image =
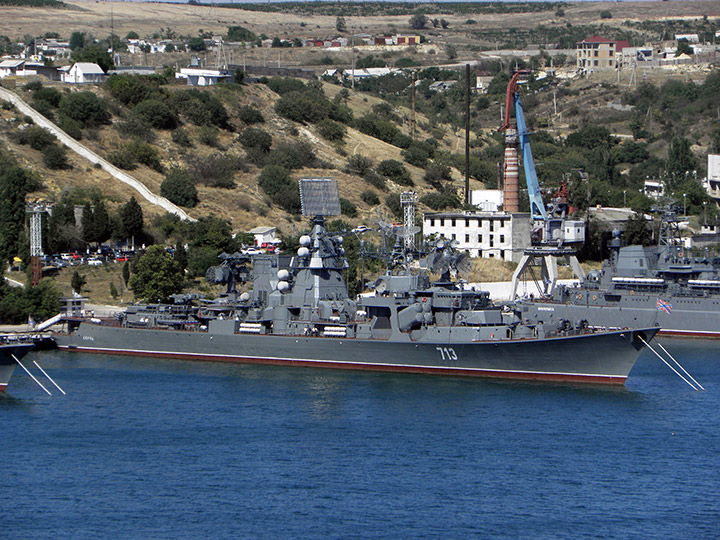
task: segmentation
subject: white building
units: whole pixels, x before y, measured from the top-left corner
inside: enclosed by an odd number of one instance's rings
[[[176,78],[181,79],[186,79],[189,86],[208,86],[215,85],[221,82],[230,82],[234,79],[234,75],[228,70],[219,70],[196,68],[181,68],[179,72],[176,73]]]
[[[74,64],[67,73],[62,73],[62,81],[68,83],[76,84],[95,83],[102,83],[105,79],[105,74],[101,67],[94,63],[88,63],[80,62]]]
[[[488,212],[495,212],[499,211],[504,202],[503,191],[501,190],[472,190],[471,193],[470,203],[481,211]]]
[[[4,78],[10,76],[16,75],[17,70],[22,68],[25,62],[25,59],[5,59],[0,62],[0,78]]]
[[[531,221],[529,214],[523,213],[491,212],[440,212],[423,214],[423,235],[427,236],[434,235],[457,241],[456,249],[469,252],[472,257],[498,258],[508,261],[519,262],[523,254],[523,250],[530,247]]]
[[[707,180],[705,186],[706,190],[710,196],[714,199],[716,204],[720,207],[720,155],[714,154],[708,154],[708,169]]]
[[[255,240],[255,245],[259,247],[265,244],[272,243],[276,242],[275,234],[276,230],[276,227],[264,226],[258,226],[247,232],[253,235]]]
[[[646,179],[644,183],[643,192],[646,196],[653,198],[657,200],[664,195],[664,186],[663,181]]]

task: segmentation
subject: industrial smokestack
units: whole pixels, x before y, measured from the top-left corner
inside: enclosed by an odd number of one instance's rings
[[[519,212],[519,164],[517,148],[517,141],[516,130],[508,127],[506,130],[503,179],[503,199],[504,197],[503,209],[508,212]]]

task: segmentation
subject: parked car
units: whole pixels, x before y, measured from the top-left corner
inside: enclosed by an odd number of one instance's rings
[[[360,234],[371,230],[368,226],[362,225],[358,226],[353,229],[352,230],[353,233]]]
[[[251,247],[249,248],[245,248],[241,250],[241,253],[247,255],[257,255],[262,254],[262,251],[256,248]]]
[[[87,265],[92,266],[99,266],[103,264],[101,260],[96,258],[89,258],[87,261]]]

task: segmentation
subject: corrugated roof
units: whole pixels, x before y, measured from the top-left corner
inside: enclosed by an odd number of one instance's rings
[[[24,63],[25,61],[21,59],[8,59],[0,62],[0,68],[13,68],[18,67]]]
[[[104,74],[104,72],[100,66],[94,63],[88,63],[82,62],[80,63],[75,63],[73,67],[75,67],[80,70],[85,74]]]

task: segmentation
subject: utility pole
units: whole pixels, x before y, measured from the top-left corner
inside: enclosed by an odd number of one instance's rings
[[[416,123],[415,116],[415,102],[416,80],[416,72],[414,69],[412,72],[411,103],[411,107],[410,128],[410,135],[413,140],[415,139],[415,129]]]
[[[470,81],[470,66],[469,62],[466,66],[466,113],[465,161],[465,203],[470,206],[469,172],[470,162],[470,92],[471,88]]]

